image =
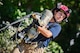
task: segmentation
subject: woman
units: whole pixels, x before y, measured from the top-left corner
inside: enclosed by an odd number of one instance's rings
[[[60,23],[64,20],[67,21],[67,19],[70,15],[70,10],[67,6],[63,5],[60,3],[53,9],[52,8],[53,17],[48,24],[49,25],[45,26],[41,27],[43,26],[37,26],[37,29],[40,33],[37,38],[32,41],[33,42],[35,42],[35,44],[30,44],[32,45],[28,44],[25,44],[25,43],[21,45],[21,44],[18,46],[22,45],[20,46],[24,45],[24,46],[20,48],[23,49],[21,52],[19,47],[15,49],[13,53],[21,53],[19,52],[26,53],[44,53],[45,51],[45,47],[47,47],[50,41],[58,36],[61,30],[61,27],[59,23]],[[33,49],[28,49],[31,47],[35,47]],[[33,46],[38,45],[36,47]],[[47,30],[46,28],[48,26]],[[26,45],[26,46],[25,47],[25,45]],[[30,47],[27,47],[28,46]]]

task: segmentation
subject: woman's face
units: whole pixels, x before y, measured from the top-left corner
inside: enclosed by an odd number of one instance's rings
[[[54,18],[57,20],[55,21],[60,23],[66,16],[63,12],[59,11],[57,12],[55,12],[54,17]]]

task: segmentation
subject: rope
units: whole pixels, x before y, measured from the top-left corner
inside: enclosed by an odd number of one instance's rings
[[[16,45],[17,43],[18,45],[17,40],[18,29],[21,25],[22,23],[21,21],[16,31],[16,37],[15,35]]]
[[[29,18],[31,14],[27,15],[23,17],[21,18],[23,19],[20,19],[10,24],[9,24],[6,26],[0,29],[0,31],[1,31],[12,25],[22,21],[26,19],[27,18]]]

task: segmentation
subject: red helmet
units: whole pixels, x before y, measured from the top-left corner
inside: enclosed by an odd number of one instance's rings
[[[57,8],[63,10],[65,13],[67,17],[69,17],[71,12],[71,11],[67,6],[63,5],[61,4],[63,3],[58,3],[57,6]]]

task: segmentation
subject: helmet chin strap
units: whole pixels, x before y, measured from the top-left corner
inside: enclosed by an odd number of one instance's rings
[[[54,16],[53,18],[55,22],[57,22]]]

